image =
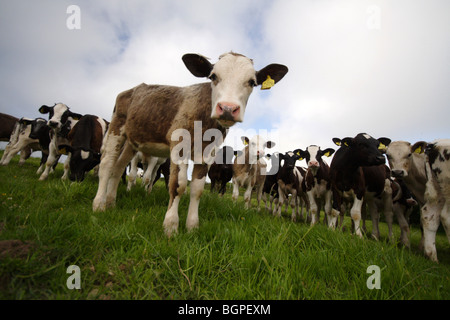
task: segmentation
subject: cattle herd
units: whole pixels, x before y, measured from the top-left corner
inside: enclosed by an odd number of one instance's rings
[[[248,99],[254,88],[269,89],[283,78],[289,70],[285,65],[271,64],[258,71],[254,69],[252,60],[240,54],[231,52],[221,55],[215,65],[199,54],[185,54],[182,59],[186,67],[193,75],[211,81],[184,87],[143,84],[118,94],[111,122],[97,116],[74,113],[63,103],[39,107],[39,113],[48,114],[48,120],[43,118],[29,119],[0,114],[0,141],[9,141],[0,163],[5,166],[20,152],[19,164],[23,164],[33,151],[42,150],[42,157],[37,173],[44,181],[53,170],[62,154],[67,154],[62,180],[83,181],[86,172],[94,169],[99,179],[98,190],[93,202],[93,211],[103,211],[115,205],[117,188],[129,164],[128,191],[135,185],[138,165],[144,169],[143,183],[148,192],[163,171],[169,195],[169,202],[163,225],[166,235],[170,237],[178,231],[178,204],[188,185],[186,157],[194,160],[190,190],[190,200],[186,225],[189,231],[199,226],[198,212],[199,202],[208,175],[211,181],[211,191],[218,189],[220,195],[225,194],[228,181],[233,181],[232,200],[237,201],[240,190],[244,190],[245,208],[251,208],[251,195],[255,190],[258,210],[262,199],[265,204],[265,209],[280,217],[282,209],[291,206],[291,220],[299,219],[315,225],[319,222],[321,209],[325,213],[323,221],[332,229],[341,227],[344,215],[349,210],[354,233],[361,238],[367,211],[372,219],[372,237],[380,239],[378,224],[382,212],[389,228],[389,239],[393,238],[392,225],[394,214],[401,228],[400,242],[409,247],[409,229],[408,216],[413,206],[420,205],[423,251],[432,260],[438,262],[435,244],[436,233],[441,221],[450,241],[450,139],[411,144],[404,141],[392,141],[387,138],[375,138],[363,132],[354,137],[332,138],[337,150],[313,145],[283,153],[265,153],[277,143],[265,140],[262,136],[242,137],[243,150],[236,150],[223,144],[227,130],[237,122],[243,122]],[[189,149],[180,151],[180,136]],[[334,156],[329,166],[322,158]],[[296,166],[297,161],[306,161],[306,167]]]

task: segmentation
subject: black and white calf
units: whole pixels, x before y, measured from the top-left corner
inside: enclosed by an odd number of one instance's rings
[[[328,218],[328,223],[331,228],[335,227],[337,219],[341,212],[344,198],[348,198],[352,204],[350,214],[354,224],[355,232],[359,237],[363,237],[360,226],[362,212],[361,212],[367,189],[374,190],[378,193],[383,191],[386,185],[385,176],[378,175],[385,173],[384,162],[385,164],[385,158],[383,154],[386,146],[390,143],[390,139],[386,138],[375,139],[366,133],[362,133],[353,138],[349,137],[343,139],[333,138],[333,142],[341,147],[336,151],[330,166],[330,178],[333,195],[333,202],[331,214]],[[376,188],[368,186],[367,178],[369,175],[375,178],[374,180]],[[362,167],[378,166],[377,171],[372,176],[372,170],[368,169],[365,174]]]
[[[19,166],[23,164],[27,158],[31,155],[32,151],[40,150],[42,151],[41,164],[37,172],[38,175],[42,172],[44,163],[46,162],[48,155],[48,148],[50,139],[49,134],[49,128],[45,119],[41,118],[31,119],[21,118],[16,124],[7,146],[6,146],[4,154],[0,163],[3,165],[8,165],[12,158],[19,152],[21,152],[19,163]]]
[[[281,162],[280,153],[276,152],[272,154],[267,154],[266,158],[270,159],[271,167],[270,165],[270,170],[266,173],[266,177],[264,182],[263,193],[262,198],[265,203],[265,209],[274,214],[276,209],[277,209],[277,205],[279,200],[278,185],[278,171],[281,166]]]
[[[228,146],[224,146],[218,151],[213,164],[209,167],[208,175],[211,181],[211,193],[215,190],[216,183],[220,184],[218,192],[222,197],[226,191],[226,186],[228,182],[232,180],[233,174],[233,163],[234,151],[232,147]]]
[[[311,224],[313,225],[320,221],[320,210],[322,206],[324,208],[325,216],[325,220],[331,212],[332,202],[332,195],[329,172],[329,165],[323,161],[322,156],[329,157],[336,151],[330,147],[322,151],[319,146],[312,145],[307,147],[305,151],[299,150],[300,157],[299,161],[305,159],[308,167],[305,175],[304,186],[309,201],[311,214]]]
[[[305,168],[295,167],[296,161],[300,159],[299,149],[292,152],[287,152],[284,154],[279,154],[280,159],[285,161],[280,168],[277,176],[279,199],[277,210],[277,214],[280,218],[283,205],[288,203],[290,193],[294,202],[294,206],[292,208],[292,212],[291,217],[292,221],[296,221],[297,214],[299,214],[299,205],[301,205],[300,219],[303,219],[303,206],[301,202],[306,203],[307,211],[309,211],[309,206],[307,198],[302,188],[302,183],[306,172]]]
[[[92,115],[83,115],[80,119],[72,128],[67,137],[70,143],[67,145],[62,144],[58,146],[59,153],[70,155],[69,165],[70,167],[70,181],[83,181],[85,174],[97,166],[100,162],[100,154],[103,138],[107,130],[109,122],[99,117]]]
[[[44,171],[38,180],[46,180],[52,168],[57,162],[61,154],[59,151],[58,146],[62,144],[69,144],[67,137],[61,135],[61,131],[64,125],[68,125],[71,129],[82,116],[81,114],[71,112],[65,104],[58,103],[51,107],[44,105],[40,107],[39,112],[43,114],[49,114],[49,119],[48,124],[51,129],[51,134],[50,132],[51,139],[49,147],[49,154]],[[69,155],[64,164],[64,174],[62,179],[67,179],[69,171],[70,156]]]

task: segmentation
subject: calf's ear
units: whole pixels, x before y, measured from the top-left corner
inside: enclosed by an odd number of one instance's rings
[[[73,118],[72,119],[76,120],[80,120],[83,116],[82,114],[70,112],[69,116]]]
[[[322,151],[322,156],[330,157],[335,151],[335,150],[331,148],[328,148]]]
[[[241,139],[244,145],[246,146],[248,145],[250,140],[249,139],[248,137],[244,136],[242,136]]]
[[[386,152],[387,148],[387,146],[391,143],[391,139],[387,138],[383,138],[385,137],[377,139],[379,142],[379,144],[378,149],[382,151],[382,152]]]
[[[266,148],[272,148],[276,145],[275,142],[269,141],[267,141],[266,144]]]
[[[304,153],[305,153],[304,151],[300,149],[297,149],[292,152],[299,157],[298,160],[300,161],[304,159],[305,157]]]
[[[184,63],[187,68],[194,76],[202,78],[205,77],[209,77],[211,72],[213,68],[213,64],[210,63],[207,58],[201,55],[189,53],[190,54],[187,54],[183,55],[182,59]]]
[[[334,138],[332,139],[333,143],[334,143],[338,146],[341,146],[342,144],[342,140],[339,138]]]
[[[428,143],[424,141],[418,141],[420,142],[416,142],[411,148],[411,152],[414,153],[421,154],[425,152],[428,145]]]
[[[39,108],[39,112],[42,114],[46,114],[50,112],[51,108],[51,107],[44,105],[43,105]]]
[[[257,84],[260,85],[262,90],[266,89],[270,89],[271,87],[277,83],[287,74],[288,70],[286,66],[279,64],[271,64],[256,72]]]

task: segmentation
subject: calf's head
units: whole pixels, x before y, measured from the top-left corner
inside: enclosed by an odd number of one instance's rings
[[[39,137],[43,134],[47,134],[48,136],[48,129],[47,122],[45,119],[41,118],[31,119],[23,118],[18,122],[27,126],[31,126],[30,135],[29,133],[29,138],[34,139],[39,139]]]
[[[321,150],[319,146],[314,145],[310,145],[312,146],[307,147],[306,151],[299,149],[298,154],[300,155],[300,159],[298,160],[301,160],[305,159],[307,163],[308,167],[312,172],[314,175],[320,167],[321,163],[323,163],[322,158],[322,156],[330,157],[335,151],[334,149],[330,148],[324,149],[326,150]]]
[[[80,119],[82,115],[80,114],[71,112],[69,108],[64,104],[58,103],[51,107],[44,105],[39,108],[39,112],[43,114],[49,114],[49,118],[48,125],[52,128],[58,130],[71,118],[74,120]]]
[[[358,164],[358,166],[365,166],[380,165],[385,163],[385,158],[383,154],[385,153],[386,147],[392,141],[387,138],[382,138],[376,139],[365,133],[359,133],[356,137],[352,138],[348,137],[343,139],[335,138],[332,139],[334,143],[344,149],[349,157],[348,161],[349,160],[354,163]]]
[[[420,161],[425,161],[425,156],[424,152],[427,147],[427,143],[422,141],[416,143],[412,146],[409,142],[403,141],[394,141],[389,144],[387,149],[386,154],[391,170],[392,176],[399,178],[403,178],[409,176],[409,174],[413,160],[413,158],[421,158]]]
[[[253,90],[253,88],[264,83],[264,88],[269,88],[282,79],[289,69],[286,66],[278,64],[271,64],[257,72],[254,68],[252,60],[240,54],[230,52],[220,56],[217,64],[211,64],[206,57],[196,54],[187,54],[182,57],[183,61],[190,72],[197,77],[205,77],[211,79],[212,95],[211,93],[212,107],[211,118],[217,120],[222,127],[229,128],[237,122],[243,122],[245,111],[248,99]]]
[[[288,169],[294,169],[295,165],[297,160],[300,160],[300,149],[297,149],[292,152],[287,152],[284,154],[279,154],[280,159],[283,160],[284,160],[283,166],[281,167]]]
[[[265,148],[271,148],[275,146],[275,143],[271,141],[266,141],[263,137],[259,135],[256,135],[250,139],[246,137],[245,136],[241,137],[242,141],[246,147],[246,154],[248,151],[248,160],[250,164],[255,164],[261,158],[265,156]]]
[[[80,182],[84,180],[85,174],[91,170],[100,163],[101,154],[92,150],[81,148],[75,148],[71,146],[67,145],[61,145],[58,147],[61,154],[71,154],[70,163],[70,175],[69,177],[71,181],[78,181]]]

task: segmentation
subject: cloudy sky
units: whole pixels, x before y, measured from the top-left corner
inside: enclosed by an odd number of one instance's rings
[[[233,50],[253,59],[257,70],[271,63],[287,64],[290,71],[283,80],[270,90],[262,91],[256,88],[250,98],[244,122],[231,128],[227,143],[241,149],[240,136],[262,133],[278,144],[273,150],[286,151],[318,143],[322,148],[333,147],[332,138],[352,136],[364,131],[375,137],[385,136],[395,140],[419,141],[449,138],[450,92],[450,0],[356,0],[352,1],[338,0],[235,0],[227,1],[205,0],[97,0],[93,1],[61,0],[1,0],[0,8],[0,111],[19,117],[39,117],[38,109],[42,104],[66,103],[74,112],[99,115],[110,121],[117,94],[143,82],[176,85],[189,85],[202,80],[191,75],[180,59],[185,52],[201,53],[215,62],[220,54]],[[78,6],[80,15],[70,9],[72,4]]]

